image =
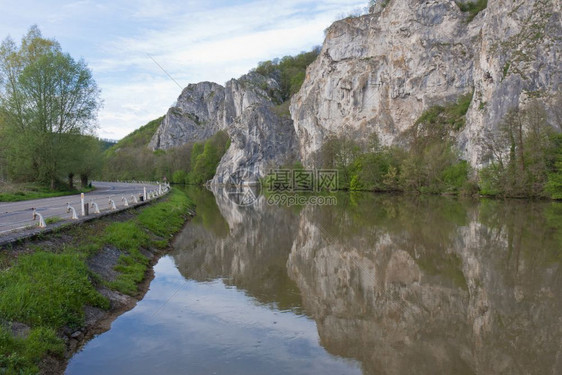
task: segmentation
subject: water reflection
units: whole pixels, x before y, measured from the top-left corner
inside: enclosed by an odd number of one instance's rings
[[[299,291],[294,281],[289,278],[286,269],[286,262],[291,250],[298,223],[297,216],[292,212],[267,205],[262,197],[253,205],[244,207],[234,203],[228,195],[217,195],[216,202],[214,196],[207,191],[193,189],[188,192],[197,204],[197,214],[192,225],[188,225],[175,241],[173,255],[179,270],[186,278],[202,281],[222,278],[226,284],[238,287],[265,304],[270,304],[282,310],[292,310],[298,313],[302,305]],[[224,221],[224,225],[204,225],[211,216],[214,223]],[[226,235],[222,229],[217,234],[217,228],[229,228]]]
[[[360,361],[364,374],[448,373],[463,374],[512,373],[562,373],[561,341],[562,337],[562,287],[560,269],[562,246],[562,208],[556,203],[482,201],[477,203],[439,197],[414,198],[365,194],[340,195],[337,206],[309,207],[299,210],[268,206],[262,197],[253,207],[239,207],[225,195],[200,192],[196,198],[201,225],[189,225],[178,239],[174,258],[181,273],[188,279],[209,280],[221,277],[229,284],[244,290],[262,304],[302,312],[315,319],[322,346],[332,354]],[[205,225],[207,214],[216,219]]]
[[[402,196],[363,194],[338,194],[338,205],[291,208],[269,206],[262,196],[253,206],[240,207],[228,195],[190,188],[188,192],[197,204],[197,215],[176,239],[173,253],[158,263],[150,291],[137,307],[116,320],[111,330],[93,340],[71,360],[67,373],[162,373],[295,374],[356,374],[533,374],[562,373],[562,204],[543,202],[462,201],[440,197],[413,198]]]

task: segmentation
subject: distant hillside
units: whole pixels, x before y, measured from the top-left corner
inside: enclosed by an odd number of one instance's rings
[[[160,124],[164,116],[158,118],[149,122],[145,125],[134,131],[109,148],[106,152],[106,156],[111,156],[115,154],[119,149],[124,148],[135,148],[146,147]]]
[[[100,141],[102,151],[105,151],[110,148],[117,144],[117,141],[113,141],[99,138],[99,143]]]

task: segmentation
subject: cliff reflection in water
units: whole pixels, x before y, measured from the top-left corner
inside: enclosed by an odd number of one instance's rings
[[[253,207],[238,207],[224,195],[198,191],[193,198],[198,202],[198,215],[177,240],[174,257],[180,271],[187,278],[202,280],[220,278],[253,296],[260,303],[304,313],[315,319],[323,347],[332,354],[361,361],[364,374],[454,373],[459,374],[511,373],[516,374],[562,373],[562,276],[560,268],[562,257],[562,203],[485,201],[472,203],[438,197],[414,198],[365,194],[340,195],[337,206],[305,207],[300,210],[268,206],[263,198]]]

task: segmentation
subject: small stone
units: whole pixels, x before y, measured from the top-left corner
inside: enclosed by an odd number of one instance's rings
[[[79,331],[75,331],[71,336],[71,338],[79,341],[80,340],[84,337],[84,335],[82,331],[78,330]]]

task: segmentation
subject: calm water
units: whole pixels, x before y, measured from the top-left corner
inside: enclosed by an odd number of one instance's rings
[[[190,192],[198,205],[196,217],[176,239],[173,253],[161,259],[155,268],[156,276],[145,298],[134,309],[115,320],[111,330],[93,339],[69,363],[67,374],[386,374],[562,374],[562,203],[485,201],[476,203],[438,197],[420,198],[366,194],[338,195],[338,206],[270,207],[263,198],[253,207],[238,207],[225,196],[196,190]]]

